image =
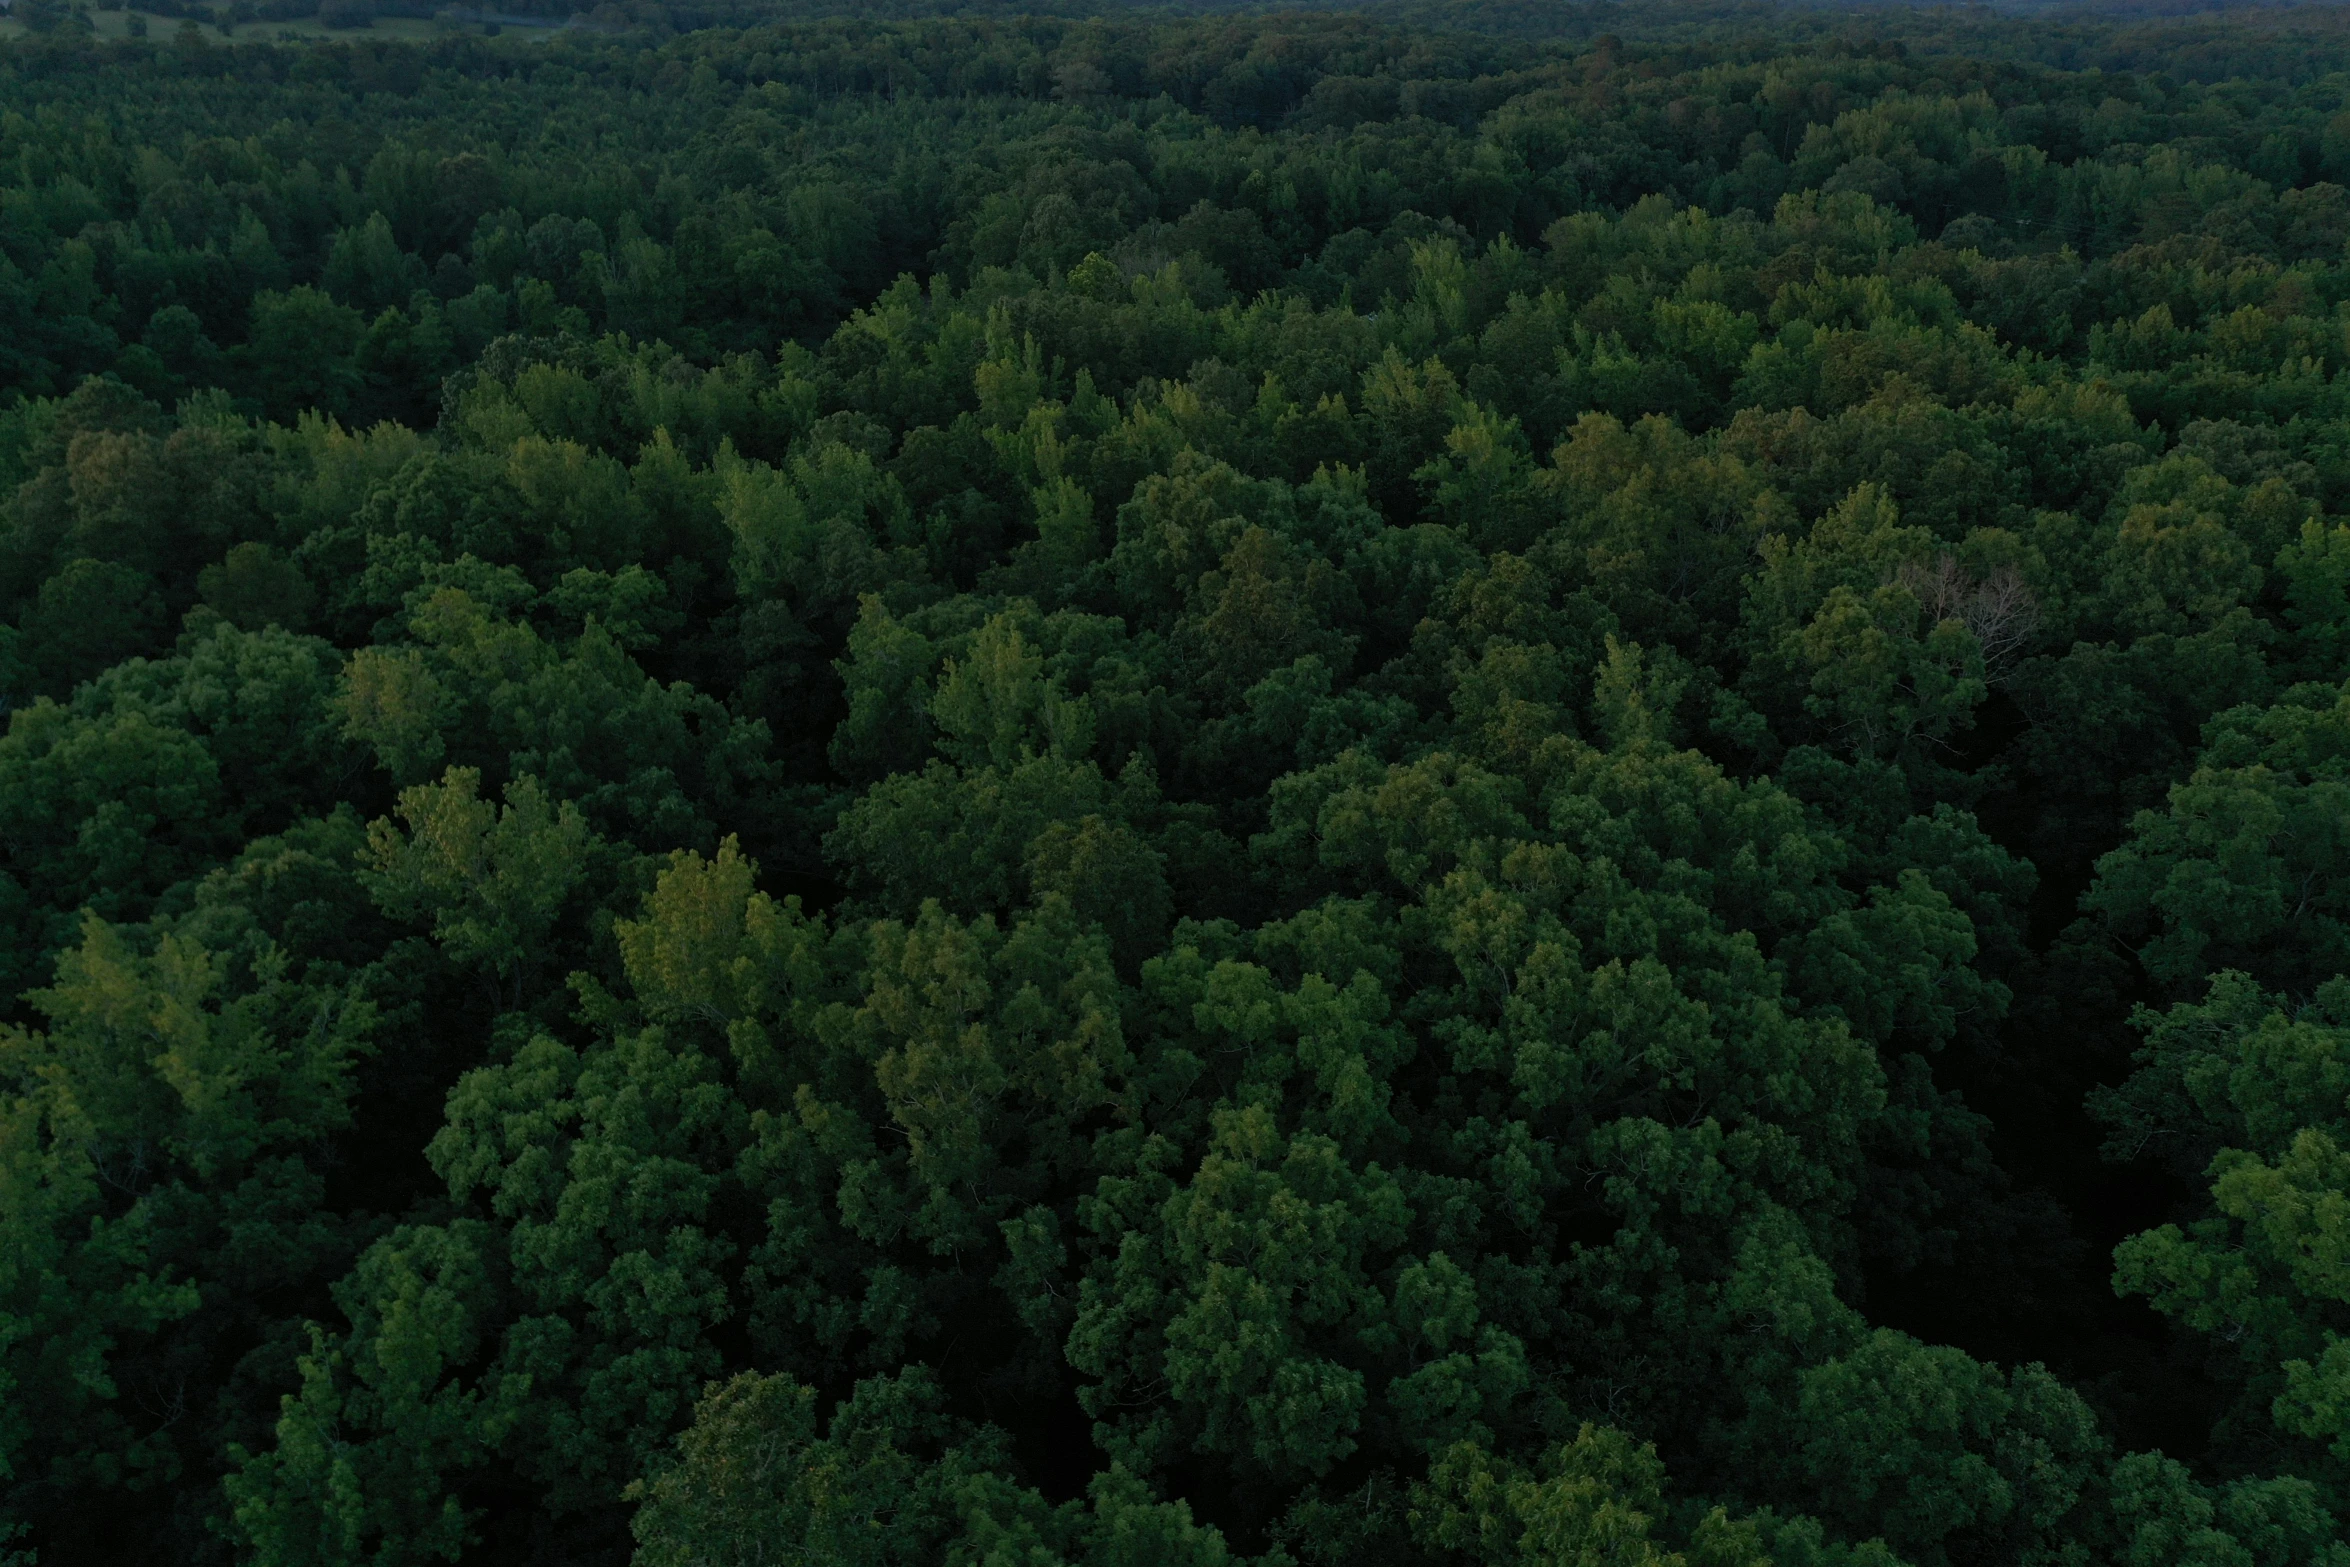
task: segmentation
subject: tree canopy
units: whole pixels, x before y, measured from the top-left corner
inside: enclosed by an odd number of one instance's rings
[[[0,45],[0,1560],[318,1567],[641,1563],[643,1567],[2350,1567],[2350,23],[2321,10],[2171,16],[1439,3],[1324,10],[629,3],[552,34],[448,12],[436,38],[267,39],[251,16],[131,37],[47,20]]]

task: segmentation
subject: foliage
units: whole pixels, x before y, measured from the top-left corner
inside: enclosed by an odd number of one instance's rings
[[[1440,4],[1363,12],[627,3],[547,38],[283,42],[107,39],[62,23],[0,47],[0,968],[0,1546],[48,1561],[856,1563],[1757,1567],[2350,1565],[2350,1208],[2350,526],[2350,60],[2335,12],[2151,19]]]

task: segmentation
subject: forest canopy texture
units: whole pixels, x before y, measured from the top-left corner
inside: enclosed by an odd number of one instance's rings
[[[54,30],[0,47],[0,1552],[24,1565],[738,1567],[2350,1567],[2350,26],[2338,10],[2141,19],[1486,3],[1340,12],[636,10],[555,36],[294,43]]]

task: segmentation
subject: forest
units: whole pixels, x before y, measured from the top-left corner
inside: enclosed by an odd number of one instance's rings
[[[141,35],[52,15],[0,44],[0,1562],[24,1567],[2350,1567],[2350,11],[1798,8],[1729,0],[1418,0],[1348,7],[623,0],[591,26],[277,38],[188,4]]]

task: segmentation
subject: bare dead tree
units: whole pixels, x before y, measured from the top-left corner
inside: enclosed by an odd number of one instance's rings
[[[1932,560],[1904,560],[1892,579],[1910,590],[1935,621],[1956,620],[1973,635],[1983,656],[1986,676],[1994,678],[2003,673],[2039,629],[2040,617],[2037,602],[2019,571],[2003,563],[1979,578],[1947,552]]]

